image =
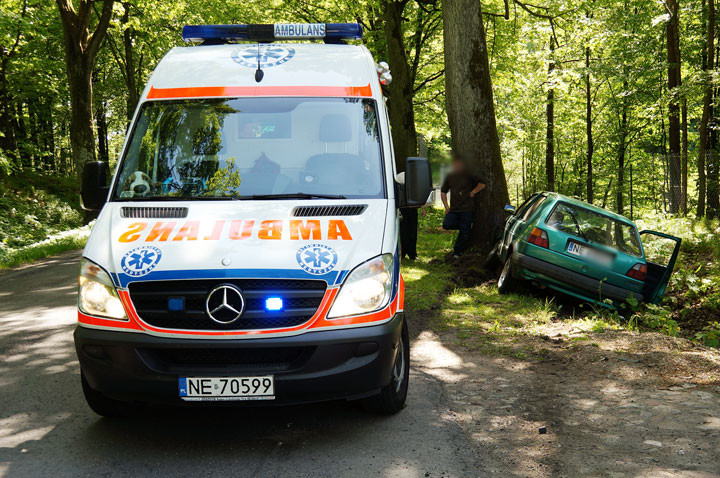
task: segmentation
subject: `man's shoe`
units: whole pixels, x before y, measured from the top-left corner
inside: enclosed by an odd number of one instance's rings
[[[457,260],[461,257],[457,254],[453,254],[453,259]]]

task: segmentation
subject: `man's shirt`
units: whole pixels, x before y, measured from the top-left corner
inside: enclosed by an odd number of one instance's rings
[[[450,210],[456,212],[471,212],[473,209],[473,199],[469,195],[472,190],[480,183],[486,184],[484,180],[464,172],[458,173],[452,172],[446,176],[441,188],[441,192],[445,193],[450,192]]]

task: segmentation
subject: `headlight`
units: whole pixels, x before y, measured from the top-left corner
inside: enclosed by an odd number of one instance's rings
[[[115,319],[128,320],[124,309],[109,275],[100,267],[87,259],[83,258],[81,264],[81,270],[79,279],[78,300],[79,309],[84,313],[91,315]]]
[[[393,255],[385,254],[360,265],[349,274],[341,288],[329,313],[327,318],[335,318],[372,312],[382,308],[388,303],[392,290],[393,266]]]

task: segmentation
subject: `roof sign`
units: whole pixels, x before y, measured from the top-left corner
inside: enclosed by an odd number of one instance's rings
[[[295,23],[291,24],[250,24],[228,25],[186,25],[183,29],[183,39],[188,42],[202,42],[208,44],[217,44],[238,41],[272,42],[278,40],[322,39],[327,43],[341,43],[345,40],[362,39],[362,27],[356,23]]]

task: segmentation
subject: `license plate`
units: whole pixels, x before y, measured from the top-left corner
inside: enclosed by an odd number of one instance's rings
[[[597,250],[571,241],[568,246],[568,253],[595,261],[604,265],[609,266],[612,262],[612,256]]]
[[[187,401],[218,401],[241,400],[274,400],[274,376],[266,376],[232,377],[180,377],[178,381],[180,398]]]

